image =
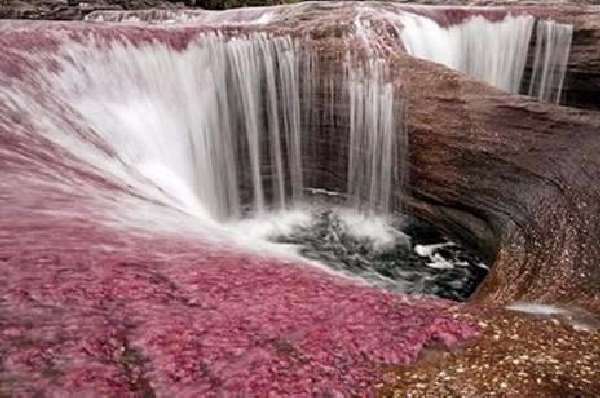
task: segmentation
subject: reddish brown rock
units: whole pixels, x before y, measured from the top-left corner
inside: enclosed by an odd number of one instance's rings
[[[597,139],[600,123],[599,114],[536,103],[527,98],[505,95],[478,83],[466,81],[455,74],[419,61],[404,59],[403,64],[405,88],[409,99],[408,117],[411,128],[411,200],[415,209],[443,222],[460,234],[473,237],[495,260],[491,274],[479,293],[479,298],[505,301],[517,298],[546,301],[584,299],[598,304],[600,272],[595,260],[600,254],[597,238],[600,233],[597,182],[599,161],[596,154],[600,146]]]

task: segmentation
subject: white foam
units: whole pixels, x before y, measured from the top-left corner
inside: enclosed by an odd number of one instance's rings
[[[522,312],[530,314],[549,316],[552,315],[562,315],[568,312],[561,308],[554,305],[538,303],[524,302],[516,302],[505,307],[512,311]]]
[[[438,250],[445,247],[453,246],[456,244],[453,242],[445,242],[445,243],[426,245],[415,245],[415,251],[418,255],[426,257],[430,257],[432,256],[434,251]]]
[[[404,241],[408,245],[411,238],[399,231],[390,224],[390,219],[384,216],[368,215],[351,210],[339,210],[338,212],[340,219],[344,224],[349,234],[360,239],[367,239],[372,242],[375,250],[380,250],[392,247],[400,241]]]
[[[450,269],[454,268],[454,264],[452,262],[448,261],[438,254],[434,254],[431,258],[432,261],[427,264],[428,267],[436,269]]]
[[[323,188],[316,188],[308,187],[304,189],[308,192],[309,192],[314,195],[339,196],[345,196],[342,193],[334,191],[330,191]]]

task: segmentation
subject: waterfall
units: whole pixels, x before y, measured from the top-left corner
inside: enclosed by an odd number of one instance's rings
[[[407,52],[413,56],[445,65],[510,93],[518,93],[526,62],[534,21],[532,16],[516,16],[508,15],[500,22],[491,22],[482,16],[474,16],[462,23],[445,28],[428,18],[405,12],[401,18],[402,26],[400,36]]]
[[[529,90],[529,95],[533,96],[544,102],[550,102],[559,103],[562,91],[570,50],[573,29],[572,25],[566,24],[560,24],[550,20],[539,20],[537,23],[536,35],[535,56]]]
[[[317,125],[315,118],[328,117],[327,126],[348,129],[347,193],[356,207],[372,212],[386,213],[395,208],[392,198],[406,183],[407,134],[403,126],[405,104],[394,92],[387,65],[379,60],[378,52],[392,49],[381,36],[385,31],[371,24],[369,16],[382,16],[395,29],[405,51],[414,56],[440,63],[513,94],[519,94],[533,36],[536,48],[529,94],[545,102],[559,102],[571,40],[572,26],[538,20],[534,37],[535,17],[509,14],[494,22],[475,12],[461,23],[443,27],[432,18],[397,8],[360,6],[355,17],[355,33],[369,53],[367,62],[347,61],[343,80],[331,77],[324,83],[315,56],[289,37],[270,37],[266,34],[251,34],[229,39],[209,32],[179,55],[157,48],[119,50],[118,45],[102,55],[105,59],[71,70],[72,75],[91,73],[97,78],[88,80],[89,87],[64,90],[80,110],[108,140],[126,148],[119,152],[144,175],[186,203],[197,201],[217,218],[238,217],[244,212],[243,204],[251,204],[254,213],[263,213],[268,207],[285,208],[303,200],[303,156],[308,152],[317,153],[316,144],[303,139],[308,127]],[[282,11],[274,8],[263,11],[251,10],[217,14],[203,11],[193,12],[96,13],[88,17],[93,20],[129,21],[139,19],[154,23],[174,21],[213,24],[234,23],[238,25],[268,23]],[[350,107],[349,126],[340,127],[334,108],[342,96]],[[131,77],[107,94],[111,84],[96,76],[111,77],[115,71]],[[318,100],[330,102],[326,115],[314,115],[311,102],[314,95],[322,95]],[[149,115],[141,120],[133,120],[133,113]]]
[[[272,38],[261,32],[247,37],[227,39],[218,34],[208,33],[179,51],[159,42],[137,46],[125,40],[114,42],[107,48],[69,43],[61,60],[61,73],[52,78],[52,85],[61,97],[81,114],[105,141],[113,147],[123,161],[175,199],[185,208],[204,207],[215,218],[237,217],[243,212],[241,203],[251,203],[255,212],[264,212],[269,202],[280,209],[302,198],[302,171],[298,61],[292,40],[288,37]]]
[[[342,79],[332,76],[325,82],[315,55],[296,39],[272,36],[266,33],[247,33],[231,39],[226,33],[203,33],[183,50],[175,50],[158,41],[140,46],[122,40],[101,51],[93,51],[91,46],[72,44],[66,47],[70,52],[62,63],[62,72],[55,83],[66,102],[73,105],[104,139],[115,147],[122,160],[186,207],[204,207],[215,219],[237,218],[251,206],[252,213],[261,213],[271,208],[284,209],[302,201],[304,188],[303,157],[317,159],[319,140],[304,138],[310,125],[348,132],[346,190],[353,205],[368,212],[386,213],[397,208],[394,198],[401,194],[406,181],[407,133],[403,125],[405,104],[394,91],[390,72],[377,53],[394,48],[379,37],[386,32],[362,17],[374,14],[386,16],[409,54],[446,65],[511,93],[519,93],[526,66],[535,18],[524,15],[507,15],[499,21],[490,21],[481,15],[471,16],[459,24],[443,27],[433,19],[403,10],[376,9],[369,6],[360,8],[355,19],[355,33],[369,53],[366,60],[347,60]],[[557,101],[560,95],[570,43],[569,26],[539,20],[536,35],[536,51],[530,93],[543,101]],[[267,22],[277,15],[274,9],[257,14],[237,11],[218,15],[201,11],[191,14],[145,13],[141,19],[159,23],[172,20],[222,24],[224,20],[242,24]],[[350,112],[348,124],[341,124],[335,108],[341,100],[347,101]],[[88,19],[137,18],[137,14],[99,14]],[[316,115],[310,102],[329,101],[323,115]],[[328,157],[336,155],[328,142]]]
[[[403,120],[403,114],[397,111],[399,107],[394,107],[394,92],[392,83],[385,82],[386,66],[382,60],[371,58],[364,65],[356,67],[348,60],[348,86],[350,102],[350,128],[348,172],[348,192],[357,207],[373,212],[388,213],[391,209],[392,189],[401,192],[403,184],[398,179],[398,143],[404,143],[404,140],[398,140],[405,132],[398,120]]]
[[[533,16],[507,14],[501,21],[492,22],[481,16],[472,16],[460,24],[444,28],[430,18],[406,12],[402,12],[397,18],[396,28],[406,51],[413,56],[442,64],[510,93],[519,94],[528,57],[535,19]],[[559,102],[566,70],[572,34],[572,26],[551,21],[538,20],[535,38],[535,59],[532,69],[532,77],[528,94],[544,102]]]
[[[112,29],[95,28],[67,35],[57,34],[59,45],[52,51],[25,55],[33,66],[18,88],[7,85],[0,92],[19,100],[14,111],[37,123],[39,132],[73,155],[105,173],[123,187],[149,199],[161,201],[180,210],[214,220],[236,219],[247,214],[260,214],[271,210],[292,208],[303,201],[305,166],[313,184],[335,181],[334,191],[350,196],[349,203],[369,213],[384,214],[395,209],[392,199],[402,186],[398,166],[398,143],[405,142],[401,108],[391,83],[389,67],[376,57],[358,58],[346,70],[343,62],[321,62],[318,48],[310,48],[310,41],[267,33],[237,33],[233,38],[227,30],[166,33],[163,29],[148,30],[142,38],[136,28]],[[96,143],[101,143],[104,153],[97,153]],[[41,89],[45,98],[35,98]]]

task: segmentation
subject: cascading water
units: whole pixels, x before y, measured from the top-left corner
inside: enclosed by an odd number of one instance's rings
[[[414,14],[404,13],[400,20],[403,26],[398,31],[407,52],[414,56],[446,65],[508,92],[518,93],[527,57],[534,18],[529,16],[508,16],[500,22],[491,22],[482,16],[475,16],[458,25],[443,28],[431,19]]]
[[[501,21],[491,21],[482,16],[472,16],[459,24],[443,27],[431,18],[407,12],[403,12],[391,18],[406,50],[411,55],[445,65],[510,93],[516,94],[520,93],[524,73],[527,63],[533,29],[536,22],[534,17],[526,15],[506,15]],[[544,102],[559,103],[568,60],[573,26],[544,20],[538,20],[535,38],[535,60],[532,66],[532,77],[528,94]]]
[[[250,202],[256,212],[265,212],[267,200],[279,208],[284,208],[288,200],[299,201],[302,195],[302,163],[300,146],[298,61],[290,38],[270,38],[264,34],[256,34],[251,37],[228,40],[217,34],[207,34],[179,53],[162,44],[150,44],[139,47],[125,43],[114,44],[108,49],[99,52],[92,46],[68,45],[65,58],[78,62],[61,61],[63,70],[53,79],[59,95],[78,110],[104,139],[112,145],[124,161],[188,208],[203,206],[215,218],[238,217],[242,211],[242,200]],[[245,199],[243,191],[252,196]]]
[[[385,81],[386,66],[381,60],[371,59],[362,67],[349,66],[347,73],[350,102],[350,127],[348,177],[348,191],[356,207],[385,214],[392,210],[392,188],[402,193],[403,181],[399,178],[398,167],[398,145],[403,143],[400,156],[404,155],[406,140],[402,139],[405,135],[402,123],[404,115],[401,106],[395,107],[393,85]],[[349,60],[346,64],[351,65],[353,61]]]
[[[541,20],[537,21],[536,38],[535,56],[529,90],[529,95],[537,97],[541,102],[552,102],[559,103],[561,96],[571,45],[573,29],[572,25],[562,24],[549,20]]]
[[[426,16],[430,10],[426,7],[405,7],[389,4],[383,7],[375,7],[371,5],[359,5],[354,24],[363,25],[356,33],[371,42],[372,46],[380,45],[375,37],[383,32],[378,32],[370,37],[369,26],[362,23],[361,18],[367,15],[381,17],[392,25],[404,48],[409,54],[448,66],[510,93],[517,94],[522,90],[523,76],[529,57],[531,40],[535,37],[535,60],[532,66],[532,78],[528,88],[523,93],[537,98],[541,101],[559,103],[568,60],[573,26],[536,18],[529,15],[508,13],[501,18],[501,8],[461,8],[462,12],[473,12],[471,16],[458,23],[445,26],[437,21],[435,17]],[[97,12],[87,16],[90,21],[140,21],[164,23],[189,22],[208,24],[263,24],[283,19],[289,13],[299,12],[305,6],[301,4],[288,10],[274,7],[243,12],[232,10],[221,14],[202,11]],[[441,9],[440,19],[447,20],[445,9]]]
[[[301,203],[303,194],[303,149],[307,143],[302,140],[302,130],[312,116],[309,100],[302,107],[300,99],[323,88],[316,86],[318,69],[309,50],[303,50],[289,37],[270,37],[264,33],[229,39],[218,33],[207,33],[179,52],[159,43],[136,46],[126,40],[99,51],[92,46],[70,43],[56,60],[60,65],[60,73],[50,75],[50,83],[57,96],[73,106],[106,142],[110,143],[121,159],[175,200],[185,209],[204,209],[215,219],[239,218],[249,204],[255,213],[265,212],[267,208],[282,209]],[[348,143],[348,192],[357,208],[385,214],[392,210],[392,186],[399,192],[398,149],[397,133],[403,116],[395,105],[392,85],[385,82],[385,67],[380,61],[370,60],[364,66],[347,64],[343,88],[350,101],[351,113]],[[300,84],[300,69],[309,76]]]
[[[394,73],[367,39],[333,63],[322,62],[317,49],[311,48],[311,37],[297,38],[260,33],[232,34],[226,30],[201,31],[175,40],[165,40],[159,30],[148,33],[150,40],[141,40],[127,28],[123,33],[64,37],[59,51],[44,55],[46,66],[32,74],[33,85],[44,84],[52,97],[49,101],[69,109],[65,122],[47,131],[54,141],[60,135],[71,140],[79,135],[68,133],[71,124],[84,124],[115,154],[108,163],[105,157],[91,161],[94,151],[83,151],[72,141],[61,142],[70,151],[102,169],[118,171],[128,186],[137,178],[142,183],[134,187],[144,195],[154,187],[163,195],[157,199],[206,220],[229,220],[217,227],[256,242],[270,240],[293,242],[299,252],[316,259],[345,274],[357,275],[391,290],[430,293],[461,299],[470,293],[471,274],[478,261],[443,262],[465,291],[457,293],[436,286],[447,282],[436,258],[420,256],[401,230],[406,226],[391,215],[398,210],[406,180],[408,133],[404,126],[405,104],[393,85]],[[338,193],[347,200],[335,204],[303,199],[305,166],[319,171],[323,165],[312,165],[309,161],[324,156],[311,153],[323,145],[331,147],[326,161],[341,166],[334,172],[345,179]],[[306,227],[318,234],[325,232],[329,243],[311,248],[312,232],[306,234]],[[57,115],[23,108],[37,119],[55,121]],[[340,205],[367,216],[338,217]],[[303,213],[270,212],[309,205]],[[349,107],[347,117],[340,118],[339,105]],[[322,127],[330,126],[332,137],[323,137]],[[390,237],[383,246],[378,243],[382,235]],[[417,256],[404,263],[396,258],[408,258]],[[274,229],[267,224],[279,224]]]

